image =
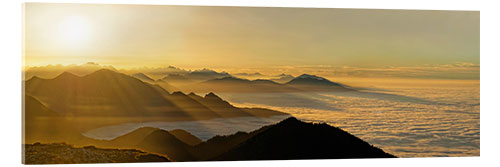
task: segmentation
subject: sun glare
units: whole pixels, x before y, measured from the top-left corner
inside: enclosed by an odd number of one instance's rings
[[[72,17],[68,17],[61,21],[59,28],[61,42],[74,46],[79,46],[83,44],[84,42],[88,40],[90,33],[90,26],[89,22],[85,18],[77,16],[70,16]]]

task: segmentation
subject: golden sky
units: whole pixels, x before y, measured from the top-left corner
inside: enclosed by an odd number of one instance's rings
[[[154,67],[171,65],[184,68],[251,68],[307,65],[312,66],[358,67],[363,68],[390,67],[414,67],[463,63],[479,66],[479,11],[427,11],[405,10],[327,9],[286,8],[217,7],[175,6],[153,5],[111,5],[28,3],[25,6],[25,66],[40,66],[50,64],[81,64],[89,61],[121,68],[148,66]]]

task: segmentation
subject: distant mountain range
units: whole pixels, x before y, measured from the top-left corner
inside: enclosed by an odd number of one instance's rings
[[[347,86],[337,83],[331,81],[325,78],[312,75],[305,74],[298,76],[283,84],[270,80],[261,79],[251,80],[233,77],[231,76],[222,78],[214,79],[199,83],[200,84],[191,85],[187,88],[183,88],[189,91],[200,92],[206,91],[210,90],[216,92],[248,92],[252,93],[267,92],[312,92],[319,91],[317,92],[340,91],[355,91],[355,90]]]
[[[127,122],[148,121],[198,120],[227,117],[284,115],[286,113],[258,108],[237,108],[212,93],[210,93],[203,97],[197,95],[193,93],[188,95],[181,92],[176,92],[170,93],[158,85],[154,82],[145,82],[131,76],[105,69],[102,69],[81,77],[68,72],[65,72],[54,78],[50,79],[43,79],[38,77],[34,77],[25,82],[25,95],[35,98],[44,106],[60,116],[72,118],[73,123],[82,123],[79,127],[84,130],[86,126],[101,126],[107,124],[114,124]],[[84,120],[83,118],[103,118],[108,117],[99,121]],[[26,108],[29,109],[32,103],[26,103]]]
[[[178,90],[178,88],[169,83],[162,79],[156,80],[153,79],[147,75],[143,73],[134,73],[136,74],[132,74],[131,76],[136,78],[142,81],[150,84],[157,85],[166,90],[167,91],[174,91]]]
[[[64,72],[69,72],[76,75],[80,76],[87,75],[98,70],[102,69],[106,69],[114,71],[118,71],[114,67],[110,66],[101,65],[94,62],[87,62],[87,63],[79,65],[71,64],[73,65],[49,65],[45,66],[29,67],[24,71],[24,80],[27,80],[35,76],[42,78],[53,78],[60,74]]]
[[[42,78],[46,79],[56,77],[64,72],[68,72],[77,76],[83,76],[88,75],[100,69],[106,69],[117,72],[123,72],[143,81],[154,85],[155,84],[160,86],[167,91],[183,91],[187,92],[193,90],[200,90],[204,92],[216,91],[208,89],[213,87],[223,92],[232,92],[236,89],[244,92],[249,90],[239,89],[243,87],[253,86],[253,84],[237,85],[223,85],[228,88],[220,88],[215,85],[206,84],[214,80],[228,79],[239,78],[237,79],[249,78],[253,81],[259,81],[266,82],[270,84],[277,83],[285,85],[292,85],[296,87],[302,87],[299,91],[341,91],[337,88],[344,86],[333,82],[317,76],[306,74],[296,77],[287,74],[283,74],[272,76],[256,72],[254,73],[236,73],[232,75],[226,72],[219,72],[209,69],[203,69],[190,71],[171,66],[163,68],[142,68],[125,70],[125,69],[118,70],[110,66],[104,66],[92,62],[86,64],[65,66],[59,65],[53,65],[37,67],[30,67],[26,69],[25,74],[26,80],[33,78]],[[262,92],[269,92],[268,88],[277,91],[298,91],[294,89],[264,86],[262,85],[250,90],[253,91],[258,91],[260,87]],[[328,85],[332,86],[327,89]],[[303,85],[309,85],[306,87]]]

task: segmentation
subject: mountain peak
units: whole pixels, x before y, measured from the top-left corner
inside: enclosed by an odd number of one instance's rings
[[[341,84],[333,82],[325,78],[314,75],[307,74],[303,74],[293,79],[286,84],[299,85],[316,85],[321,86],[342,86]]]
[[[276,124],[265,127],[257,130],[259,134],[249,138],[228,151],[212,159],[213,160],[262,160],[271,159],[275,160],[298,159],[323,159],[346,158],[390,158],[395,156],[387,153],[380,149],[375,147],[353,135],[346,132],[339,128],[323,123],[311,123],[303,122],[293,117],[290,117]]]
[[[79,77],[74,74],[66,71],[64,71],[64,72],[57,76],[55,79],[70,79],[77,78]]]
[[[35,75],[33,76],[27,80],[25,81],[28,82],[32,82],[38,80],[40,80],[43,79]]]
[[[142,76],[146,77],[148,76],[143,73],[139,72],[140,73],[131,74],[134,76]]]
[[[295,78],[307,78],[319,80],[328,80],[326,79],[325,78],[314,75],[307,74],[303,74]]]
[[[94,72],[87,75],[85,76],[98,76],[103,77],[101,76],[117,75],[121,75],[121,73],[108,69],[102,68],[101,69],[94,71]]]
[[[186,95],[182,92],[180,91],[176,91],[172,93],[172,95],[179,96],[184,96]]]
[[[114,71],[109,69],[103,68],[100,69],[95,71],[94,73],[118,73]]]
[[[209,92],[209,93],[205,95],[205,98],[209,97],[210,98],[219,98],[219,99],[221,98],[212,92]]]

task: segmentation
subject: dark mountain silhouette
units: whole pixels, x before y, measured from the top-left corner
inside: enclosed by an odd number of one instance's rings
[[[161,154],[166,156],[175,161],[188,161],[195,160],[194,156],[190,153],[188,149],[191,146],[183,142],[167,131],[163,130],[156,130],[151,133],[145,137],[142,141],[137,144],[137,147],[143,150],[153,153]]]
[[[125,148],[135,146],[140,142],[144,140],[144,138],[155,131],[159,130],[161,129],[149,127],[142,127],[135,130],[124,135],[120,136],[108,141],[101,141],[95,145],[103,147],[104,146],[108,147]]]
[[[260,133],[268,128],[270,126],[266,126],[259,129],[249,133],[245,132],[238,132],[234,134],[225,136],[220,136],[218,135],[211,138],[206,141],[199,144],[191,148],[191,153],[199,160],[209,160],[214,158],[226,152],[247,140],[252,137]]]
[[[325,159],[348,158],[386,158],[395,157],[372,145],[338,128],[325,124],[304,123],[295,118],[291,117],[275,125],[268,127],[263,131],[241,143],[234,148],[211,160],[280,160],[303,159]]]
[[[187,144],[192,146],[197,145],[203,142],[202,141],[202,140],[198,138],[190,133],[184,130],[180,129],[169,130],[168,132],[173,135],[178,139]]]
[[[189,113],[191,117],[196,118],[201,117],[200,119],[204,117],[208,117],[213,118],[222,117],[215,111],[214,111],[210,108],[196,100],[193,99],[189,96],[184,94],[184,93],[177,91],[178,92],[174,92],[170,95],[165,97],[166,98],[170,101],[174,102],[175,105],[185,110],[190,111]],[[233,106],[229,104],[224,110],[235,108]],[[219,102],[226,102],[221,99],[219,99]],[[215,103],[219,103],[216,101],[212,102]]]
[[[195,145],[189,144],[176,135],[174,135],[175,131],[167,131],[155,128],[141,128],[112,140],[106,141],[109,146],[127,143],[130,147],[122,146],[118,148],[127,148],[138,149],[168,157],[171,161],[191,161],[214,160],[278,160],[301,159],[325,159],[348,158],[384,158],[395,157],[338,128],[325,124],[306,123],[291,117],[276,124],[263,127],[250,133],[242,132],[238,132],[234,134],[225,136],[216,136]],[[181,130],[180,133],[189,133]]]
[[[93,163],[120,163],[143,162],[170,162],[167,158],[157,155],[143,152],[138,150],[130,149],[107,149],[97,148],[93,146],[77,147],[62,143],[44,144],[36,143],[34,144],[27,144],[23,145],[23,163],[28,164],[70,164]]]
[[[317,85],[324,86],[342,86],[341,84],[333,82],[325,78],[314,75],[304,74],[303,74],[299,76],[286,83],[286,84],[291,85],[314,85],[319,86]]]
[[[136,74],[132,74],[132,76],[145,82],[152,82],[156,81],[143,73],[134,73]]]
[[[96,140],[88,138],[81,140],[76,144],[83,145],[87,144],[93,145],[104,148],[129,148],[140,149],[140,147],[136,147],[140,144],[139,143],[143,142],[145,138],[151,134],[156,131],[166,131],[161,129],[157,128],[149,127],[142,127],[123,135],[110,140]],[[169,133],[176,137],[176,140],[179,140],[185,144],[193,146],[198,144],[202,142],[199,138],[184,130],[180,129],[173,130],[167,131]]]
[[[337,91],[335,92],[344,91],[354,91],[356,90],[349,87],[339,83],[333,82],[325,78],[313,75],[305,74],[303,74],[284,84],[298,89],[312,91]]]
[[[191,92],[188,96],[195,100],[199,102],[203,105],[209,108],[213,111],[217,113],[219,115],[223,117],[249,116],[264,117],[272,116],[273,115],[277,115],[274,110],[272,110],[261,108],[241,108],[232,106],[230,103],[224,100],[218,96],[211,92],[202,97],[197,95]]]

